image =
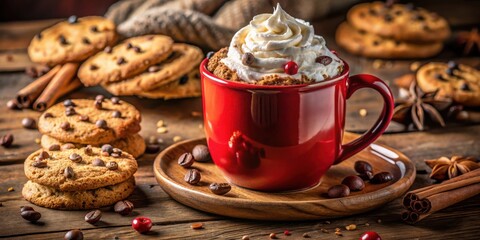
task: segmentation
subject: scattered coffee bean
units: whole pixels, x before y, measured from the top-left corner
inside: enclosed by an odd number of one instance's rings
[[[94,105],[96,109],[102,109],[102,101],[96,100],[95,99]]]
[[[192,223],[190,227],[195,230],[198,230],[203,228],[203,223]]]
[[[93,64],[90,65],[90,70],[93,71],[97,70],[99,67],[97,65]]]
[[[147,144],[145,152],[151,154],[159,152],[160,148],[161,147],[157,144]]]
[[[95,26],[91,26],[90,29],[90,31],[95,33],[99,32],[97,26],[93,25]]]
[[[49,152],[43,151],[42,150],[38,156],[40,160],[44,160],[49,158],[51,156],[47,153]]]
[[[82,43],[86,45],[87,45],[91,44],[90,40],[88,38],[84,37],[83,39],[82,37]]]
[[[28,206],[21,206],[20,209],[20,213],[24,211],[33,210],[34,210],[32,207]]]
[[[211,160],[211,158],[209,150],[207,146],[202,144],[199,144],[194,147],[192,151],[193,156],[195,159],[195,161],[202,162],[207,162]]]
[[[105,47],[103,51],[106,53],[110,53],[109,54],[112,52],[112,48],[110,46],[106,46],[108,47]]]
[[[43,114],[43,117],[46,118],[53,118],[54,117],[52,113],[48,112],[47,112]]]
[[[99,210],[89,211],[85,216],[85,220],[87,223],[94,224],[101,220],[102,214],[103,213]]]
[[[68,122],[63,122],[60,127],[64,130],[66,131],[71,129],[70,123]]]
[[[373,173],[370,171],[366,171],[366,172],[358,174],[358,178],[359,176],[362,180],[367,181],[371,180],[373,177]]]
[[[104,144],[103,146],[102,144],[101,151],[104,152],[108,152],[106,153],[111,154],[113,151],[113,147],[109,144]]]
[[[211,57],[216,53],[212,51],[211,51],[207,53],[206,57],[207,59],[211,59]]]
[[[182,85],[187,83],[189,79],[188,75],[183,75],[179,80],[179,84]]]
[[[277,237],[275,233],[270,233],[269,236],[270,239],[277,239]]]
[[[59,38],[60,44],[63,45],[68,45],[69,44],[65,37],[62,35],[60,35]]]
[[[148,72],[153,73],[153,72],[157,72],[161,70],[161,67],[156,65],[152,65],[154,66],[150,66],[148,69]]]
[[[133,212],[134,207],[133,203],[127,200],[123,200],[118,202],[114,205],[114,210],[117,214],[118,213],[123,216],[129,215],[132,211]]]
[[[43,160],[36,159],[32,164],[33,167],[39,168],[43,168],[47,167],[47,162],[45,161],[41,161]]]
[[[250,240],[250,237],[248,235],[244,235],[244,237],[243,235],[241,239],[244,240]]]
[[[113,111],[112,113],[112,117],[115,118],[121,118],[122,116],[121,117],[121,112],[119,111]]]
[[[64,171],[64,176],[67,178],[73,178],[75,174],[74,173],[73,169],[69,166],[65,168]]]
[[[371,164],[365,161],[359,160],[360,161],[356,161],[354,165],[354,168],[357,173],[364,173],[368,171],[371,172],[373,171]]]
[[[92,165],[95,166],[105,166],[105,165],[104,161],[98,158],[96,158],[92,161]]]
[[[72,24],[75,23],[79,22],[78,21],[78,17],[74,15],[73,15],[68,18],[68,22]]]
[[[91,145],[87,145],[84,149],[84,152],[85,154],[90,156],[93,155],[93,150]]]
[[[393,180],[393,175],[391,173],[387,172],[382,172],[375,174],[371,180],[370,181],[371,183],[378,184],[385,183],[390,181]]]
[[[66,143],[67,144],[64,144],[61,146],[61,150],[65,150],[72,149],[76,148],[74,144],[70,143]]]
[[[120,65],[124,64],[125,63],[126,63],[125,59],[123,57],[119,57],[117,60],[117,64]]]
[[[95,98],[96,101],[101,101],[102,103],[105,98],[105,96],[103,95],[97,95]]]
[[[12,134],[7,134],[3,136],[0,139],[0,145],[7,148],[11,146],[13,144],[14,138]]]
[[[18,103],[16,100],[9,100],[6,104],[7,108],[9,108],[11,110],[17,110],[21,109],[21,105],[19,104]]]
[[[83,240],[83,233],[79,230],[71,230],[67,232],[64,237],[64,240]]]
[[[324,65],[325,66],[329,65],[332,61],[332,58],[328,56],[321,56],[317,57],[315,61],[320,64]]]
[[[108,128],[107,125],[106,121],[102,119],[96,121],[96,126],[103,129],[107,129]]]
[[[194,169],[190,169],[185,175],[184,179],[185,181],[186,182],[193,185],[198,184],[196,183],[200,182],[201,176],[200,172],[198,170]]]
[[[112,161],[108,162],[106,165],[107,169],[112,170],[117,170],[118,168],[118,164],[116,162]]]
[[[27,117],[25,118],[23,118],[21,123],[24,128],[31,129],[35,129],[36,127],[36,122],[33,118]]]
[[[112,97],[111,100],[112,103],[116,105],[120,103],[120,99],[117,97]]]
[[[345,185],[341,184],[339,185],[335,185],[329,188],[327,193],[329,198],[336,198],[345,197],[349,195],[350,193],[350,189]]]
[[[86,115],[80,115],[78,118],[79,121],[85,122],[89,121],[89,117]]]
[[[185,168],[192,166],[195,161],[195,160],[192,154],[190,153],[183,153],[178,159],[178,161],[177,161],[179,165]]]
[[[21,214],[22,218],[31,222],[36,222],[41,218],[41,214],[38,212],[32,209],[33,210],[29,210],[21,211]]]
[[[211,183],[209,186],[209,190],[210,188],[211,192],[217,195],[223,195],[227,193],[231,190],[231,186],[227,183]]]
[[[247,52],[242,55],[242,64],[246,66],[250,66],[254,63],[255,59],[254,55],[251,53]]]
[[[76,114],[76,112],[74,108],[75,107],[67,107],[65,112],[66,116],[71,116]]]
[[[359,177],[354,175],[350,176],[348,176],[343,179],[342,184],[347,186],[351,191],[360,191],[364,189],[365,185],[364,181]]]

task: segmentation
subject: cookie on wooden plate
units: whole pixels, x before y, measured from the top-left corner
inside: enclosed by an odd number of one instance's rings
[[[356,29],[346,22],[342,22],[338,27],[336,33],[336,43],[352,54],[364,56],[372,58],[398,59],[399,58],[425,58],[433,56],[437,54],[442,50],[443,46],[442,42],[437,42],[425,44],[412,43],[399,41],[379,36],[362,30]]]
[[[359,4],[350,9],[347,15],[347,19],[350,24],[356,28],[368,32],[385,37],[401,41],[418,42],[439,42],[443,41],[449,37],[451,33],[449,25],[445,19],[437,14],[422,8],[415,7],[410,4],[397,4],[389,5],[383,2],[376,2]]]
[[[119,151],[115,148],[115,152],[109,151],[112,149],[102,149],[93,147],[91,148],[76,148],[64,150],[48,150],[40,149],[30,155],[25,161],[24,168],[27,178],[36,183],[63,191],[80,191],[94,189],[117,184],[123,182],[132,177],[138,168],[137,161],[128,153]]]
[[[155,89],[149,91],[145,91],[137,94],[139,96],[147,98],[158,99],[162,98],[166,100],[173,99],[195,97],[201,96],[201,87],[198,68],[190,73],[181,77],[177,80]]]
[[[462,64],[458,64],[452,61],[448,63],[432,62],[424,65],[418,69],[416,76],[419,88],[426,92],[438,91],[437,96],[451,98],[455,101],[466,106],[480,106],[480,71],[472,67]]]
[[[82,64],[78,72],[78,76],[84,85],[89,86],[93,86],[102,83],[116,82],[125,79],[130,78],[143,72],[150,66],[166,59],[172,51],[173,40],[170,37],[161,35],[147,35],[130,38],[125,40],[121,43],[115,46],[113,49],[107,48],[90,58]]]
[[[136,158],[143,154],[146,148],[145,140],[138,134],[128,135],[128,136],[124,138],[118,139],[108,144],[110,144],[113,148],[118,148],[131,154],[135,158]],[[41,140],[41,145],[43,149],[49,149],[53,145],[64,146],[68,142],[63,142],[56,139],[47,135],[42,135]],[[86,144],[72,143],[74,147],[79,148],[86,147]],[[94,144],[93,147],[100,147],[104,144]]]
[[[132,177],[125,181],[114,185],[90,190],[80,191],[60,191],[54,188],[42,185],[29,181],[24,186],[22,192],[23,197],[34,204],[40,206],[54,209],[69,210],[76,210],[95,209],[111,205],[128,197],[135,190],[135,179]]]
[[[52,65],[62,64],[68,62],[78,62],[82,61],[108,46],[113,45],[117,38],[115,25],[112,21],[102,17],[94,16],[79,18],[72,16],[67,21],[63,21],[53,26],[42,31],[33,38],[28,48],[28,52],[30,59],[34,62],[44,63]]]
[[[59,103],[46,110],[40,117],[38,123],[38,128],[41,133],[52,137],[64,142],[98,145],[112,142],[119,138],[124,138],[140,131],[140,125],[141,117],[139,111],[132,105],[117,98],[105,99],[99,103],[95,100],[83,99],[79,99],[67,100],[62,103]]]

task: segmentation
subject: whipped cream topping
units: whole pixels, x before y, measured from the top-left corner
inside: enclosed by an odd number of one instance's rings
[[[227,57],[221,61],[232,70],[236,72],[241,79],[250,83],[254,83],[259,80],[268,75],[277,75],[281,77],[290,77],[296,79],[301,80],[303,75],[318,82],[338,75],[343,63],[340,59],[327,48],[324,38],[314,34],[313,26],[307,22],[293,17],[287,14],[278,4],[274,10],[273,14],[261,14],[254,17],[249,24],[238,31],[234,36],[230,44]],[[298,66],[298,72],[293,75],[289,75],[284,72],[284,65],[290,61],[294,61]],[[331,63],[324,65],[315,61],[319,56],[327,56],[332,59]],[[242,58],[245,53],[251,53],[255,59],[247,64],[242,63]]]

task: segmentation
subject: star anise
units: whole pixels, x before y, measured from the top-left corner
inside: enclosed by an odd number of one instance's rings
[[[475,51],[475,49],[480,52],[480,35],[478,29],[479,28],[474,28],[470,31],[463,31],[458,33],[457,41],[460,45],[464,46],[463,50],[463,54],[466,55],[470,54],[470,53]]]
[[[392,120],[396,122],[404,124],[407,128],[411,123],[419,130],[423,131],[425,127],[425,124],[432,122],[443,127],[445,126],[445,122],[440,112],[446,110],[451,104],[451,99],[437,99],[436,95],[438,91],[425,93],[417,86],[416,81],[413,81],[409,88],[409,97],[405,99],[396,100],[395,105],[394,114]]]
[[[446,157],[441,157],[437,159],[425,160],[425,162],[432,170],[431,175],[430,173],[430,178],[440,181],[453,178],[457,176],[461,175],[474,170],[480,167],[480,163],[478,163],[474,157],[470,157],[452,156],[452,158],[450,159]]]

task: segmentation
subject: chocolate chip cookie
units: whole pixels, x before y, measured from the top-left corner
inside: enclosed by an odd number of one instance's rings
[[[457,64],[456,62],[450,61],[449,63],[431,62],[419,68],[416,75],[418,85],[423,91],[427,92],[438,91],[437,96],[452,98],[453,100],[466,106],[480,106],[480,71],[472,67],[462,64]]]
[[[359,4],[355,6],[348,12],[347,17],[348,22],[355,28],[381,36],[401,41],[416,42],[439,42],[443,41],[449,37],[451,33],[447,21],[436,13],[430,12],[425,9],[416,7],[410,4],[389,4],[382,2],[372,2]]]
[[[80,191],[60,191],[54,188],[38,184],[32,181],[28,181],[24,186],[22,192],[23,197],[34,204],[40,206],[54,209],[69,210],[76,210],[95,209],[111,205],[126,198],[134,191],[135,185],[135,179],[132,177],[127,180],[111,186],[108,186],[90,190]]]
[[[115,29],[115,24],[110,20],[98,16],[94,16],[79,18],[73,16],[67,21],[63,21],[51,27],[44,30],[36,35],[32,40],[28,48],[28,52],[30,59],[34,62],[44,63],[52,65],[62,64],[68,62],[78,62],[82,61],[108,46],[113,45],[117,39],[117,35]]]
[[[31,154],[25,161],[24,167],[25,173],[28,179],[36,183],[62,191],[81,191],[99,188],[117,184],[123,182],[132,177],[138,168],[136,160],[129,154],[111,146],[99,148],[94,147],[86,148],[59,150],[47,150],[41,149]]]
[[[92,86],[104,83],[114,82],[130,78],[143,72],[150,66],[165,60],[169,56],[172,51],[173,40],[170,37],[161,35],[146,35],[127,39],[113,48],[107,48],[90,58],[82,64],[78,72],[78,76],[84,85],[88,86]]]
[[[148,91],[137,93],[137,95],[142,97],[156,99],[162,98],[166,100],[173,99],[195,97],[201,96],[201,87],[198,69],[190,73],[181,77],[177,80],[173,82],[167,84],[155,89]]]
[[[47,110],[41,115],[38,121],[38,128],[41,133],[57,139],[62,142],[98,145],[112,142],[119,138],[124,138],[140,131],[140,125],[141,117],[139,111],[132,105],[115,97],[110,99],[99,100],[79,99],[67,100],[62,103],[58,103]]]
[[[118,148],[131,154],[135,159],[144,153],[146,147],[144,139],[138,134],[129,135],[124,138],[118,139],[108,144],[115,148]],[[41,140],[41,145],[43,149],[48,149],[54,145],[60,146],[60,147],[70,143],[60,141],[54,138],[47,135],[42,135]],[[75,148],[79,148],[86,147],[86,144],[72,143]],[[93,147],[100,147],[104,144],[94,144]]]
[[[363,30],[356,29],[346,22],[342,22],[339,26],[336,33],[336,43],[352,54],[373,58],[395,59],[402,58],[425,58],[433,56],[437,54],[442,50],[443,46],[442,42],[436,42],[425,44],[405,42],[383,37],[368,32]]]

